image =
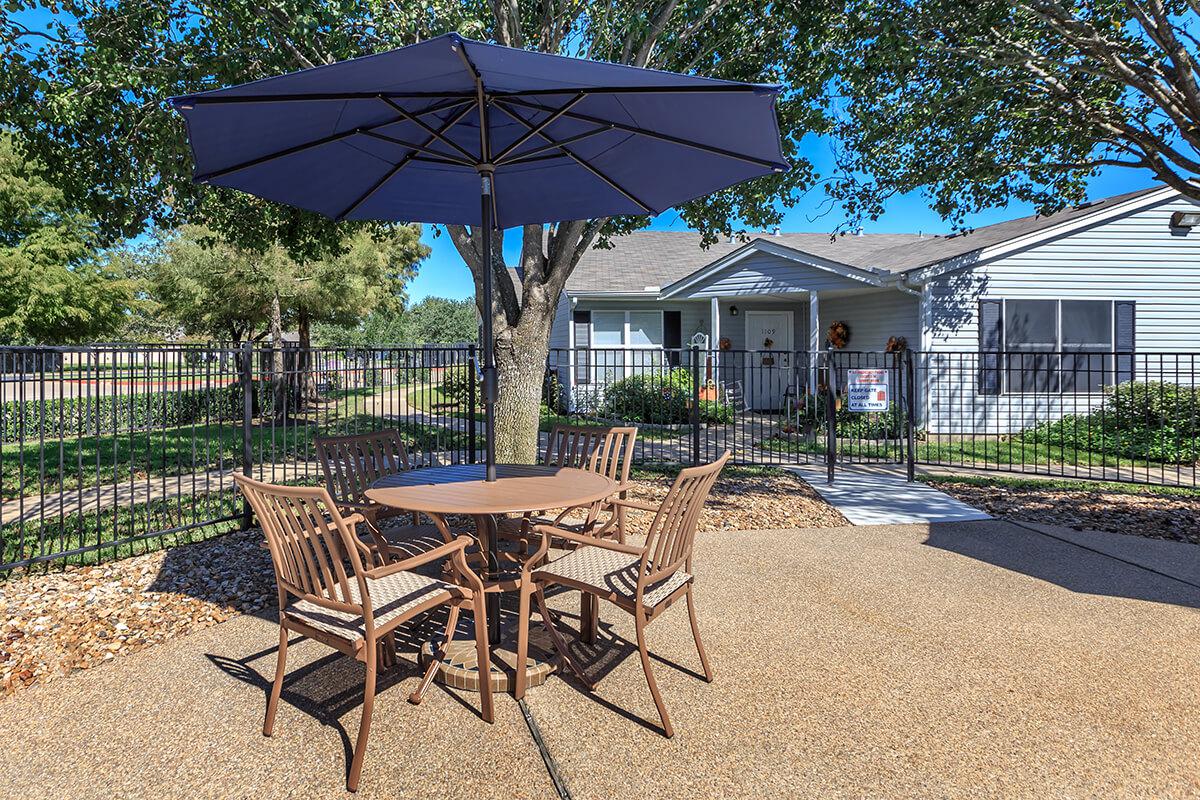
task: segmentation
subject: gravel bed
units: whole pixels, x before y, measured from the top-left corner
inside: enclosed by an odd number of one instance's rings
[[[268,553],[260,546],[261,534],[250,530],[96,566],[72,567],[60,572],[14,576],[0,583],[0,697],[9,696],[22,688],[105,663],[122,654],[134,652],[248,612],[275,616],[275,583]],[[707,531],[840,526],[848,522],[794,475],[765,473],[722,477],[701,519],[700,528]],[[635,498],[655,502],[666,494],[671,477],[652,475],[639,480]],[[635,532],[647,521],[639,511],[629,514]]]
[[[1200,544],[1200,497],[1126,493],[1100,490],[1073,490],[1056,488],[992,486],[930,480],[929,485],[994,516],[1016,520],[1065,526],[1080,530],[1098,530],[1194,544]]]

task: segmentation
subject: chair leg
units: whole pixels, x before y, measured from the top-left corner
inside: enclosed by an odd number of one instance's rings
[[[537,586],[535,590],[540,614],[542,615],[544,625],[550,634],[556,650],[572,671],[586,687],[590,691],[594,690],[595,684],[590,680],[582,669],[575,661],[571,655],[565,641],[557,629],[551,616],[545,601],[544,592],[541,586]]]
[[[288,631],[281,623],[280,628],[280,635],[275,676],[267,707],[263,729],[263,734],[268,737],[272,735],[276,714],[284,677],[288,644]]]
[[[526,688],[526,675],[529,639],[529,624],[531,597],[531,580],[526,577],[520,586],[517,647],[515,665],[514,699],[518,700],[522,699]]]
[[[353,792],[357,791],[370,728],[376,686],[377,662],[378,651],[375,642],[370,642],[366,649],[366,674],[364,684],[364,700],[361,721],[353,754],[347,787],[349,791]]]
[[[492,723],[494,719],[491,683],[491,666],[486,614],[486,598],[485,593],[480,591],[475,593],[473,608],[477,655],[477,667],[480,677],[481,715],[485,722]]]
[[[450,605],[447,624],[442,645],[438,652],[432,653],[430,662],[422,679],[416,690],[409,695],[409,702],[419,706],[425,693],[431,684],[444,657],[449,644],[453,638],[454,631],[456,630],[460,609],[459,605]]]
[[[668,738],[673,737],[673,730],[667,711],[660,694],[652,670],[649,655],[645,641],[645,628],[647,623],[642,615],[638,614],[635,618],[636,634],[639,652],[648,686],[662,722],[664,735]]]
[[[687,606],[691,628],[694,640],[705,674],[705,680],[710,683],[715,679],[705,650],[702,643],[699,630],[691,587],[689,586],[686,595]]]

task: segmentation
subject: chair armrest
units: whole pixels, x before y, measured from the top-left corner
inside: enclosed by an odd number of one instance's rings
[[[453,541],[416,556],[369,570],[364,572],[365,576],[375,579],[381,578],[402,571],[408,571],[415,567],[441,560],[456,553],[463,553],[472,540],[468,535],[457,536]]]
[[[608,539],[599,539],[593,536],[579,534],[549,525],[536,525],[533,530],[542,535],[544,545],[548,548],[551,538],[559,538],[579,544],[599,547],[628,554],[641,556],[646,552],[644,548],[621,544]]]
[[[607,501],[615,506],[622,506],[650,512],[658,512],[660,507],[647,502],[632,500],[617,497],[611,498]]]

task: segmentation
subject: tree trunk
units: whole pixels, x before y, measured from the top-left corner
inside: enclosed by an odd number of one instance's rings
[[[316,382],[312,370],[311,335],[311,318],[309,312],[305,309],[300,309],[297,316],[297,326],[299,342],[299,351],[297,355],[298,391],[298,402],[302,407],[317,400]]]
[[[547,336],[523,329],[535,326],[522,326],[512,331],[513,336],[507,343],[498,343],[496,357],[499,380],[499,396],[496,405],[496,457],[498,463],[537,463],[539,451],[540,404],[547,356]]]
[[[280,301],[277,293],[272,300],[270,326],[270,332],[272,347],[271,372],[271,378],[273,402],[272,415],[277,421],[281,421],[284,417],[287,387],[284,372],[283,334]]]

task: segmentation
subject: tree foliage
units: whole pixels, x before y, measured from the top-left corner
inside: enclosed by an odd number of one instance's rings
[[[28,161],[15,150],[12,135],[0,129],[0,342],[59,344],[113,338],[122,327],[133,297],[130,284],[122,278],[99,248],[94,223],[67,203],[62,193],[41,177],[38,164]]]
[[[261,251],[243,249],[203,226],[186,225],[174,231],[159,234],[156,241],[130,256],[131,273],[142,281],[147,294],[146,305],[165,331],[173,328],[190,335],[240,341],[265,335],[273,302],[278,300],[284,326],[301,328],[315,321],[350,326],[374,311],[393,312],[403,306],[404,286],[429,250],[419,242],[419,232],[414,226],[396,226],[383,230],[362,230],[350,237],[342,253],[309,263],[295,260],[278,244]]]
[[[1106,166],[1142,168],[1189,197],[1200,199],[1200,75],[1196,58],[1200,5],[1193,0],[1096,0],[1070,4],[1055,0],[854,0],[847,7],[847,27],[836,48],[842,68],[838,84],[843,177],[836,188],[855,217],[878,216],[888,196],[923,188],[938,212],[960,224],[964,214],[1019,198],[1047,212],[1083,199],[1087,179]]]
[[[61,0],[59,20],[40,41],[11,26],[0,100],[8,121],[30,134],[30,146],[62,180],[66,194],[88,204],[108,235],[130,235],[151,219],[168,227],[182,221],[205,223],[239,246],[264,249],[278,242],[299,260],[312,261],[340,248],[345,228],[307,213],[267,204],[233,192],[194,187],[182,121],[164,107],[168,98],[390,49],[451,31],[510,46],[729,79],[787,85],[778,108],[785,155],[794,163],[791,171],[755,180],[682,205],[680,215],[710,241],[739,228],[773,226],[815,179],[811,164],[798,152],[801,137],[824,126],[823,96],[836,60],[823,44],[842,4],[824,0],[764,3],[759,0],[612,0],[585,4],[577,0],[384,2],[377,0],[278,0],[268,5],[222,0],[197,5],[181,0]],[[538,397],[551,323],[564,282],[585,251],[608,238],[646,225],[646,217],[565,221],[522,228],[521,285],[517,292],[500,263],[481,265],[481,232],[451,226],[450,237],[474,274],[478,309],[493,319],[501,389],[498,409],[500,458],[521,461],[535,456]],[[479,289],[484,268],[498,271],[500,291],[492,308],[484,308]],[[9,0],[19,8],[36,0]]]

